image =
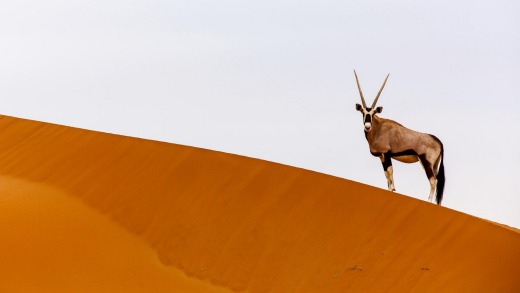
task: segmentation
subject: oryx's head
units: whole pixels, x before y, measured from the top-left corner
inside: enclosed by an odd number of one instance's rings
[[[365,132],[369,132],[372,128],[373,116],[378,113],[381,113],[383,108],[379,107],[375,108],[376,104],[390,74],[388,74],[382,86],[373,102],[371,107],[367,107],[365,102],[359,82],[355,69],[354,71],[358,88],[361,97],[362,105],[356,103],[356,110],[362,112],[363,118],[364,128]]]

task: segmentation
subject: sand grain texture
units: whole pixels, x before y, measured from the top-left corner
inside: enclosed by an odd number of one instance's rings
[[[255,159],[178,145],[102,133],[4,116],[0,116],[0,248],[1,259],[0,292],[6,292],[313,292],[520,292],[520,235],[518,231],[432,204],[336,177]]]

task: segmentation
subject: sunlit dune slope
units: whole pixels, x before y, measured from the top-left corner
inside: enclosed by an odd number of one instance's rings
[[[223,292],[238,291],[261,292],[520,292],[520,232],[493,223],[428,203],[339,178],[260,160],[189,147],[84,130],[4,116],[0,117],[0,292]]]

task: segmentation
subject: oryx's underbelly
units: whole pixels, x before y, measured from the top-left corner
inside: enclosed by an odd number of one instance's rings
[[[413,155],[405,155],[401,156],[392,156],[392,158],[401,162],[408,163],[413,163],[418,161],[419,160],[417,156]]]

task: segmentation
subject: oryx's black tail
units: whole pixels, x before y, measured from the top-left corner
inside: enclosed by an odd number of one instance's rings
[[[441,144],[441,155],[440,153],[441,159],[439,169],[436,179],[437,179],[436,196],[436,201],[438,205],[442,205],[441,204],[443,198],[443,195],[445,183],[445,179],[444,164],[443,165],[444,159],[444,149],[442,143]]]

